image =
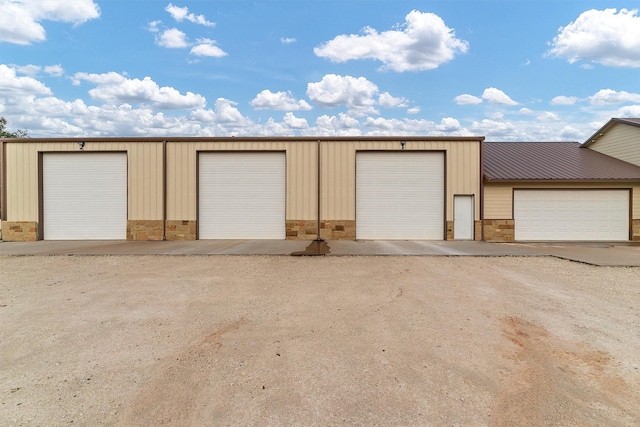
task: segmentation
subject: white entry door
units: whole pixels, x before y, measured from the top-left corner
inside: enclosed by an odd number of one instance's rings
[[[127,217],[127,153],[72,152],[74,153],[43,153],[43,219],[45,240],[115,240],[126,239]]]
[[[474,240],[474,195],[454,195],[454,240]]]

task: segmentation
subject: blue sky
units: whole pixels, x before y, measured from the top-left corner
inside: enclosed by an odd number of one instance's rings
[[[0,0],[0,115],[9,120],[9,130],[27,129],[32,137],[120,136],[198,136],[469,135],[486,136],[488,141],[583,141],[612,117],[640,117],[640,2],[565,0],[443,0],[439,1],[383,0],[184,0]]]

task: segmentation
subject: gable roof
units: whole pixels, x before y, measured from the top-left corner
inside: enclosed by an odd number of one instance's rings
[[[638,127],[640,127],[640,118],[611,118],[605,125],[600,128],[583,143],[582,146],[586,147],[590,145],[596,141],[600,137],[613,126],[618,123]]]
[[[486,182],[511,181],[640,181],[640,167],[589,149],[583,148],[576,142],[489,142],[484,144],[483,158],[484,178]]]

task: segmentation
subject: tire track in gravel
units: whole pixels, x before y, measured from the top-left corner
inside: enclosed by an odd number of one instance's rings
[[[236,321],[226,325],[205,336],[199,341],[168,358],[156,368],[156,372],[144,388],[133,401],[131,405],[120,421],[120,425],[190,425],[189,421],[202,390],[207,386],[218,351],[223,345],[222,337],[236,331],[247,322],[244,317]]]
[[[552,425],[576,426],[625,425],[634,426],[640,419],[640,412],[637,407],[638,395],[634,393],[624,379],[614,373],[616,365],[608,353],[591,348],[585,343],[572,343],[555,336],[544,328],[516,317],[501,318],[503,334],[511,344],[505,347],[504,356],[514,368],[503,373],[491,416],[491,426],[529,426]]]

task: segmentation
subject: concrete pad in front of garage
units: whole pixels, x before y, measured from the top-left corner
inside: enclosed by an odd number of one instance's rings
[[[402,255],[463,256],[529,256],[538,255],[535,251],[525,247],[509,247],[487,242],[473,241],[419,241],[327,241],[330,251],[327,255]]]
[[[310,242],[300,241],[276,240],[199,240],[195,241],[47,241],[25,242],[6,242],[0,243],[0,255],[288,255],[296,251],[303,251]]]
[[[583,263],[600,266],[617,266],[640,267],[640,242],[601,243],[597,242],[553,242],[539,243],[515,243],[503,244],[503,246],[510,246],[514,248],[532,250],[541,255],[546,255]]]
[[[472,241],[329,241],[256,240],[199,240],[195,241],[48,241],[26,242],[4,242],[0,244],[0,255],[282,255],[379,256],[407,255],[456,256],[536,256],[538,252],[528,247],[506,246],[484,242]]]
[[[48,241],[26,242],[0,242],[0,255],[18,256],[25,255],[290,255],[311,256],[316,255],[339,256],[550,256],[600,266],[640,266],[640,243],[494,243],[474,241],[324,241],[260,240],[198,240],[196,241]]]

